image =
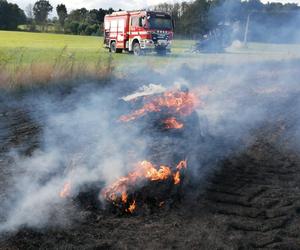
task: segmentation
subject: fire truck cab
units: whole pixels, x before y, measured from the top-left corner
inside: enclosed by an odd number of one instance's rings
[[[140,55],[144,52],[149,51],[155,51],[160,54],[164,54],[169,51],[170,53],[173,36],[173,23],[170,15],[162,12],[144,11],[120,11],[105,16],[104,25],[104,46],[109,49],[110,52],[115,53],[120,53],[124,50],[134,53],[136,55]]]

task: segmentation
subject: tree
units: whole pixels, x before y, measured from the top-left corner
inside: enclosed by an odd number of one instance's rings
[[[71,33],[72,34],[76,35],[78,34],[78,30],[80,23],[76,21],[71,21],[73,22],[68,22],[66,23],[66,27],[67,31]]]
[[[98,11],[98,20],[101,24],[102,23],[104,22],[104,18],[107,13],[108,15],[108,10],[107,10],[100,8]]]
[[[26,14],[28,19],[32,20],[34,18],[33,11],[33,6],[31,3],[27,5],[25,9]]]
[[[18,5],[16,4],[9,3],[5,0],[0,0],[0,29],[9,30],[16,30],[18,26],[18,25],[26,23],[26,17],[24,11],[20,9]]]
[[[89,11],[85,8],[81,8],[81,9],[72,10],[68,17],[69,20],[74,21],[81,22],[85,22],[88,16]]]
[[[179,27],[183,34],[191,37],[195,37],[201,35],[203,35],[207,33],[209,29],[209,19],[208,17],[210,5],[211,3],[205,0],[197,0],[195,1],[190,3],[186,6],[181,18]]]
[[[100,12],[98,10],[94,9],[92,10],[90,10],[88,15],[88,19],[87,22],[92,25],[95,24],[101,23],[100,22]]]
[[[53,8],[50,3],[46,0],[39,0],[34,4],[33,11],[36,22],[42,25],[44,31],[44,26],[46,22],[48,16],[51,11],[52,13]]]
[[[59,18],[59,20],[61,27],[64,27],[65,21],[68,15],[67,13],[67,9],[65,5],[63,4],[59,4],[61,5],[57,5],[56,10],[57,14]]]
[[[36,26],[34,20],[33,7],[33,3],[32,5],[31,3],[26,6],[25,11],[27,18],[27,22],[28,30],[33,32],[36,31]]]

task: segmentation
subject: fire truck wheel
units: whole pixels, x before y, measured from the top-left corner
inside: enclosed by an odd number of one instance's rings
[[[111,41],[110,48],[110,52],[112,53],[116,53],[117,51],[116,44],[117,43],[113,41],[112,43]]]
[[[139,43],[137,42],[135,42],[133,46],[133,51],[134,55],[139,56],[142,54],[141,48]]]

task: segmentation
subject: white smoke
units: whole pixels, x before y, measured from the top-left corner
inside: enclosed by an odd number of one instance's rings
[[[214,67],[201,71],[191,68],[185,68],[177,73],[182,79],[177,78],[162,85],[155,85],[143,86],[132,94],[127,95],[122,99],[124,92],[113,87],[109,88],[103,88],[87,85],[73,90],[71,94],[61,97],[43,94],[38,98],[32,96],[25,98],[24,102],[34,107],[32,112],[42,128],[41,143],[40,147],[29,156],[24,156],[12,151],[15,163],[11,166],[17,170],[12,180],[14,188],[10,189],[9,198],[0,206],[6,209],[5,220],[1,225],[1,231],[9,231],[17,229],[22,226],[37,227],[42,227],[46,225],[67,223],[71,214],[68,199],[61,198],[59,194],[65,183],[71,182],[70,197],[75,197],[83,186],[88,183],[110,183],[130,170],[132,163],[144,159],[144,152],[148,142],[146,138],[140,136],[140,127],[134,123],[122,124],[118,122],[119,116],[127,112],[122,102],[146,95],[160,93],[172,87],[177,88],[184,86],[199,93],[203,104],[197,108],[203,140],[198,153],[202,159],[210,158],[215,161],[217,156],[226,156],[229,152],[232,145],[242,148],[249,144],[252,131],[265,121],[273,118],[269,116],[286,108],[279,103],[284,100],[289,100],[293,93],[300,90],[294,79],[294,75],[290,75],[288,71],[282,75],[278,74],[275,84],[272,77],[265,76],[269,65],[264,62],[244,68],[237,66],[223,66],[218,69]],[[259,77],[264,75],[264,81],[252,81],[253,76]],[[286,68],[280,67],[281,73],[290,68],[285,64]],[[208,138],[213,138],[223,142],[219,144]],[[166,75],[172,73],[171,64],[168,69]],[[213,168],[215,162],[211,161],[209,165]]]
[[[160,84],[148,84],[150,85],[146,86],[145,85],[140,88],[139,89],[139,90],[134,93],[127,96],[122,97],[121,99],[122,99],[125,101],[130,101],[136,99],[136,98],[150,95],[162,93],[166,91],[166,88],[164,87]]]
[[[42,129],[39,149],[34,151],[31,156],[25,156],[14,151],[11,152],[15,163],[10,167],[15,168],[8,197],[1,205],[1,211],[5,211],[5,221],[1,222],[0,231],[13,231],[23,226],[40,227],[52,224],[65,224],[70,216],[68,200],[58,196],[65,183],[71,182],[71,197],[75,197],[85,183],[110,183],[130,170],[132,163],[145,158],[144,151],[148,143],[147,139],[140,136],[140,127],[130,123],[124,125],[118,122],[119,116],[123,114],[125,104],[120,102],[129,101],[142,96],[161,93],[172,87],[186,86],[192,91],[199,91],[204,104],[197,109],[202,137],[199,154],[213,168],[218,157],[225,157],[233,146],[244,149],[251,141],[252,131],[266,121],[272,121],[277,114],[291,114],[294,120],[285,122],[295,126],[288,132],[299,147],[299,101],[285,106],[288,102],[297,97],[299,92],[299,54],[286,54],[277,52],[244,54],[203,55],[179,58],[180,63],[175,59],[160,69],[158,74],[149,73],[149,64],[144,67],[148,70],[141,70],[144,66],[139,64],[138,70],[143,73],[143,81],[162,83],[142,87],[131,93],[118,90],[114,87],[106,88],[89,85],[79,87],[70,94],[61,96],[42,94],[36,94],[24,99],[24,103],[33,107],[31,112]]]
[[[13,177],[14,188],[10,190],[9,199],[4,206],[10,208],[6,215],[6,220],[1,226],[1,230],[10,231],[24,225],[38,227],[67,220],[67,214],[62,212],[67,200],[58,196],[65,183],[71,182],[71,196],[75,197],[83,184],[96,182],[110,183],[117,178],[125,174],[127,170],[137,157],[143,160],[143,149],[147,143],[142,138],[138,137],[138,147],[134,146],[139,128],[124,126],[118,122],[118,109],[113,107],[118,101],[119,96],[111,91],[100,90],[86,92],[86,88],[82,87],[63,100],[59,101],[48,96],[44,96],[37,100],[29,100],[33,106],[39,105],[38,116],[43,118],[42,124],[43,130],[40,149],[33,152],[30,157],[11,152],[14,158],[17,175]],[[52,219],[54,212],[56,219]]]

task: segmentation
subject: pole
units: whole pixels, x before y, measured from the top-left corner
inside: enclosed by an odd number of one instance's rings
[[[248,14],[247,18],[245,30],[244,37],[244,39],[243,43],[246,48],[247,46],[247,40],[249,28],[250,18],[251,14],[252,16],[253,11],[252,11]]]

